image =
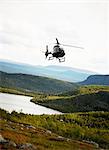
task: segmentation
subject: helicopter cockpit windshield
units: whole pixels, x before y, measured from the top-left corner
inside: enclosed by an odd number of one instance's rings
[[[53,48],[53,52],[55,53],[60,52],[60,48],[59,45],[55,45]]]

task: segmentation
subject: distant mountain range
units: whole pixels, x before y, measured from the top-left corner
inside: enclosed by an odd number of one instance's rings
[[[0,71],[6,72],[9,73],[20,73],[34,75],[42,76],[47,77],[53,78],[66,81],[73,82],[79,82],[84,80],[89,76],[94,74],[96,73],[85,70],[77,69],[71,67],[61,66],[57,66],[53,65],[49,66],[36,66],[24,64],[16,63],[5,61],[0,61]]]
[[[81,82],[79,82],[79,84],[84,85],[105,85],[109,86],[109,75],[92,75],[90,76],[85,80]]]
[[[78,86],[76,84],[65,81],[63,81],[59,80],[46,77],[37,76],[25,74],[19,73],[9,73],[1,72],[0,70],[0,87],[4,87],[9,88],[22,90],[28,92],[45,93],[51,94],[55,94],[64,92],[72,90],[75,90]]]

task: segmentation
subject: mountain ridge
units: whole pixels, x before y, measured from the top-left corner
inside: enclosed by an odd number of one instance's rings
[[[0,71],[6,72],[9,73],[23,73],[32,75],[36,75],[48,77],[55,78],[61,80],[72,82],[79,82],[84,80],[90,75],[94,74],[94,72],[91,72],[79,69],[63,66],[49,65],[51,66],[36,66],[25,64],[11,62],[5,61],[0,61]]]
[[[104,85],[109,86],[109,75],[92,75],[88,77],[87,78],[87,79],[81,82],[78,83],[81,85]]]
[[[46,77],[30,75],[26,74],[18,73],[8,73],[0,71],[0,86],[2,87],[18,89],[22,89],[26,91],[34,92],[38,93],[39,92],[51,94],[54,94],[63,92],[67,91],[72,90],[78,87],[76,84],[65,81],[63,81],[59,80]]]

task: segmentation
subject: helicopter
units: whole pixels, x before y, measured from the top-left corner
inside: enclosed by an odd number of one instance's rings
[[[53,52],[49,52],[48,47],[48,45],[46,45],[46,52],[44,52],[47,59],[48,55],[50,55],[48,59],[49,60],[54,60],[52,59],[56,58],[60,61],[58,62],[65,62],[65,52],[63,48],[59,46],[61,45],[71,47],[83,49],[85,48],[71,45],[60,44],[57,38],[56,37],[56,42],[53,48]]]

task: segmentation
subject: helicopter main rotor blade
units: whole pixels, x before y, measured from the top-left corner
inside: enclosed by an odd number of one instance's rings
[[[59,44],[61,45],[71,47],[77,48],[84,49],[83,47],[76,46],[63,44]]]
[[[55,43],[59,45],[60,44],[57,38],[56,39],[57,43]]]

